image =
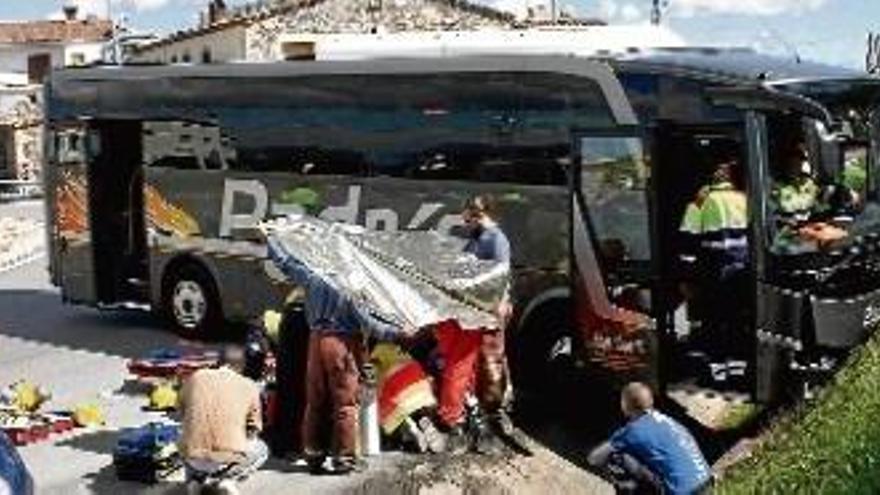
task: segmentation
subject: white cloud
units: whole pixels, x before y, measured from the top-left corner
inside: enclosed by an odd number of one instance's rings
[[[669,15],[684,17],[689,17],[701,14],[728,14],[759,15],[763,16],[776,15],[783,13],[802,13],[816,10],[827,4],[831,0],[671,0],[668,10]]]
[[[641,22],[646,20],[648,13],[648,9],[642,7],[638,0],[624,3],[616,0],[599,0],[597,7],[596,16],[613,24],[629,24]]]
[[[629,23],[639,21],[643,19],[643,14],[640,8],[633,4],[624,4],[620,9],[620,17],[622,21]]]
[[[599,17],[603,19],[610,20],[616,18],[619,10],[619,6],[617,2],[613,0],[600,0],[598,3],[598,13]]]

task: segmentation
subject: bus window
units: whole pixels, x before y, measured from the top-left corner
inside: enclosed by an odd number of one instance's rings
[[[602,262],[606,272],[613,274],[629,262],[646,262],[650,260],[649,213],[646,190],[649,176],[640,139],[628,137],[587,137],[580,140],[581,168],[581,188],[594,233],[599,243]]]
[[[505,73],[406,75],[408,76],[382,76],[375,86],[382,88],[360,112],[371,114],[370,121],[382,123],[375,128],[370,146],[372,174],[379,176],[399,177],[418,180],[498,181],[498,171],[506,165],[503,154],[500,149],[503,135],[509,134],[514,124],[513,116],[516,112],[517,96],[513,75]],[[379,101],[386,101],[383,109]]]
[[[393,89],[399,115],[414,115],[412,119],[387,119],[393,129],[393,139],[379,140],[372,165],[376,175],[403,177],[419,180],[455,180],[532,185],[563,185],[567,183],[567,167],[570,151],[570,129],[574,127],[604,127],[614,123],[599,87],[590,81],[564,74],[524,73],[494,73],[490,74],[459,74],[440,76],[417,76],[423,79],[417,83],[411,77],[387,81]]]

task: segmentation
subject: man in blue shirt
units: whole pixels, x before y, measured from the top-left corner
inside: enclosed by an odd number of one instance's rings
[[[590,454],[587,462],[596,467],[605,467],[616,457],[624,470],[639,482],[655,486],[664,493],[679,495],[697,494],[707,490],[711,480],[710,468],[692,435],[680,424],[671,418],[653,409],[653,396],[649,386],[634,381],[624,388],[621,395],[621,407],[629,422],[613,434],[608,442],[601,445]]]
[[[324,425],[328,418],[323,406],[330,405],[334,441],[332,473],[339,474],[350,472],[356,467],[360,365],[363,359],[361,331],[381,341],[395,341],[408,331],[383,320],[355,304],[352,300],[290,254],[275,237],[269,236],[267,240],[268,256],[286,277],[305,292],[304,314],[311,333],[307,360],[306,383],[306,406],[303,421],[303,439],[305,454],[313,471],[322,472],[326,453],[323,440]]]
[[[502,328],[483,333],[477,367],[477,395],[482,409],[489,417],[492,424],[503,433],[507,434],[511,432],[512,426],[503,409],[504,402],[508,391],[508,372],[505,348],[505,333],[503,328],[512,312],[508,289],[496,309]],[[495,261],[509,264],[511,259],[511,248],[509,240],[497,223],[498,209],[493,196],[482,194],[473,197],[466,202],[462,215],[470,237],[464,251],[473,254],[479,259]]]

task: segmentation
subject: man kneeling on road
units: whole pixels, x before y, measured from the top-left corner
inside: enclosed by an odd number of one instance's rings
[[[268,459],[268,448],[256,435],[263,428],[258,384],[242,375],[245,363],[245,354],[242,348],[230,345],[223,350],[220,367],[196,371],[184,384],[180,396],[179,411],[183,418],[182,435],[180,449],[186,464],[189,493],[200,492],[202,482],[209,478],[216,481],[218,488],[227,493],[238,493],[234,482],[245,478],[257,470]]]
[[[621,395],[621,408],[629,422],[613,434],[609,441],[601,445],[590,454],[588,462],[595,467],[604,468],[614,465],[622,469],[641,486],[647,486],[663,493],[678,495],[698,494],[708,490],[711,478],[710,469],[692,435],[681,425],[671,418],[653,409],[653,395],[649,387],[635,381],[624,388]]]

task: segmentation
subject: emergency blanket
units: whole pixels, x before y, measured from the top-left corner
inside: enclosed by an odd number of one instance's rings
[[[466,239],[433,231],[382,231],[368,230],[358,226],[328,222],[311,216],[291,216],[263,224],[264,233],[276,238],[287,252],[335,289],[365,309],[400,328],[418,329],[427,325],[454,320],[464,329],[483,330],[499,329],[501,325],[494,311],[508,289],[510,272],[509,263],[483,260],[464,252]],[[273,265],[268,261],[270,275],[279,277]]]

